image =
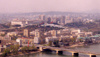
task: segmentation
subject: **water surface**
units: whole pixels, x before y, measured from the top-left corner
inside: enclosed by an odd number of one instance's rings
[[[53,52],[50,52],[46,53],[48,52],[43,52],[32,54],[27,55],[15,56],[13,57],[75,57],[73,56],[72,55],[72,54],[68,52],[64,51],[63,54],[64,55],[60,55],[56,54],[53,50]],[[100,44],[94,44],[96,45],[91,45],[84,47],[78,47],[72,49],[85,51],[93,52],[100,53]],[[84,54],[80,53],[79,52],[79,57],[89,57],[89,55]],[[97,55],[97,57],[100,57],[100,56]]]

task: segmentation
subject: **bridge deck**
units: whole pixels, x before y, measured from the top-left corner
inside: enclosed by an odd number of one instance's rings
[[[78,50],[70,49],[63,48],[55,47],[45,46],[39,45],[35,45],[38,47],[42,47],[46,49],[56,50],[63,51],[74,52],[81,53],[89,55],[100,55],[100,53],[93,52],[87,51]]]

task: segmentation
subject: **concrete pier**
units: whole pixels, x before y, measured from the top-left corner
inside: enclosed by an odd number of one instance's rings
[[[96,57],[96,55],[90,55],[90,57]]]
[[[63,54],[63,51],[56,50],[56,54]]]
[[[38,50],[43,51],[43,48],[41,47],[38,48],[40,49]]]
[[[72,56],[79,56],[79,53],[76,52],[72,52]]]

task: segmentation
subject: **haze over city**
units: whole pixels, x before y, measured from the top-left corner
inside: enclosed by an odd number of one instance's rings
[[[20,13],[35,12],[44,12],[53,11],[68,12],[85,12],[92,13],[96,13],[100,12],[100,7],[97,5],[100,5],[100,0],[0,0],[0,13]]]
[[[100,0],[0,0],[0,57],[100,57],[100,9],[99,4],[100,6]]]

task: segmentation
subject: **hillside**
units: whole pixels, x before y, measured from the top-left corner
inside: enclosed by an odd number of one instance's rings
[[[85,31],[90,31],[94,33],[95,35],[96,33],[100,34],[100,22],[92,22],[88,23],[80,22],[72,22],[74,23],[69,23],[64,26],[66,26],[72,28],[77,28],[81,29]]]
[[[0,29],[3,29],[8,28],[10,27],[4,24],[0,24]]]

